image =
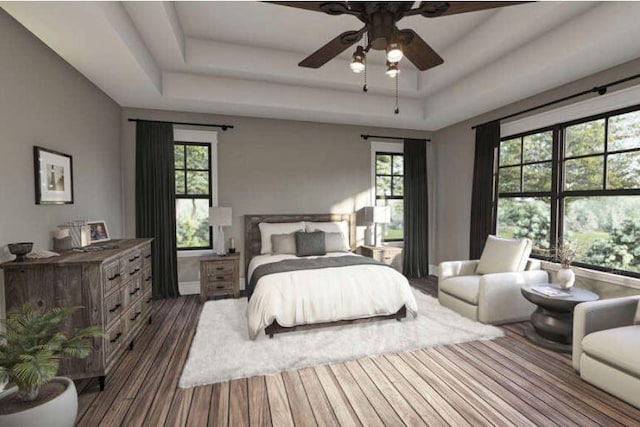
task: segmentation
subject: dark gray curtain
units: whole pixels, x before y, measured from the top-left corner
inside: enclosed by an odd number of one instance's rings
[[[494,183],[494,171],[495,151],[499,144],[500,134],[500,121],[494,121],[476,127],[475,153],[471,209],[470,244],[470,259],[479,259],[488,235],[494,232],[494,211],[493,207]]]
[[[422,140],[404,139],[404,241],[403,274],[408,277],[422,277],[429,275],[428,248],[428,205],[427,172],[426,141]]]
[[[176,216],[175,193],[173,124],[141,121],[137,123],[136,136],[136,237],[154,237],[152,257],[153,263],[153,299],[179,297],[177,274],[176,232],[175,220]]]

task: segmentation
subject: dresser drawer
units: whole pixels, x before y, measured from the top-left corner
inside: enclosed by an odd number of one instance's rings
[[[125,327],[125,335],[129,335],[133,331],[137,329],[139,325],[143,324],[143,315],[142,302],[140,301],[132,305],[130,309],[126,312],[124,317]]]
[[[122,278],[120,261],[117,259],[104,264],[102,268],[103,275],[104,281],[104,289],[105,295],[110,293],[118,287],[122,281]]]
[[[142,299],[142,310],[145,318],[147,318],[151,311],[153,298],[152,300],[152,293],[153,292],[149,291],[145,293],[144,292]]]
[[[152,271],[150,266],[149,268],[145,268],[142,275],[142,288],[143,294],[147,292],[151,292],[153,280],[152,279]]]
[[[132,280],[125,284],[123,288],[124,294],[125,310],[129,308],[133,303],[141,297],[142,293],[142,280],[140,276]]]
[[[109,363],[117,353],[117,351],[121,346],[124,341],[125,337],[124,324],[122,321],[117,321],[111,328],[106,331],[108,336],[105,340],[106,360],[107,366]]]
[[[106,329],[110,328],[113,323],[120,317],[124,308],[123,294],[124,290],[121,289],[113,293],[109,296],[105,298],[105,315]]]
[[[123,272],[130,272],[139,267],[141,271],[143,261],[141,248],[135,248],[126,252],[121,256],[120,260],[121,264],[121,268]]]
[[[151,265],[151,261],[152,251],[151,244],[146,244],[141,248],[141,252],[143,263],[143,268],[150,267]]]

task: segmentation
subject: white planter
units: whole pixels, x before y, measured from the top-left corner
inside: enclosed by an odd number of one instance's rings
[[[0,415],[0,427],[73,427],[75,424],[78,408],[77,392],[74,384],[71,379],[64,377],[56,377],[51,381],[60,383],[66,386],[66,389],[59,395],[53,399],[38,406],[16,413],[4,415]],[[16,392],[18,387],[14,387],[2,393],[2,398]]]
[[[562,289],[568,289],[574,286],[575,280],[575,274],[571,268],[561,268],[557,273],[557,281],[558,286]]]

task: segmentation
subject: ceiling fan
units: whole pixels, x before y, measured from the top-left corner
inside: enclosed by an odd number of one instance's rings
[[[440,65],[445,61],[412,29],[399,29],[396,23],[407,16],[419,15],[430,18],[476,11],[513,5],[528,2],[464,2],[460,1],[446,2],[429,1],[421,2],[417,8],[412,8],[415,3],[411,1],[389,2],[312,2],[295,1],[291,2],[267,2],[271,3],[325,13],[331,15],[352,15],[365,24],[360,30],[343,32],[300,62],[298,66],[310,68],[319,68],[362,39],[367,34],[366,45],[356,47],[351,64],[352,71],[359,73],[365,69],[365,55],[371,50],[386,50],[387,60],[387,74],[394,78],[398,72],[397,63],[405,56],[421,71]]]

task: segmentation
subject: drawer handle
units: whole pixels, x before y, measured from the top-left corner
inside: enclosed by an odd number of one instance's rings
[[[148,304],[152,302],[152,297],[149,298],[149,299],[144,302]]]
[[[140,268],[136,268],[135,270],[129,273],[130,276],[135,274],[140,271]]]
[[[130,295],[134,295],[141,289],[139,288],[135,288],[135,290],[134,291],[129,293]]]
[[[141,312],[136,312],[135,316],[132,318],[130,318],[131,321],[135,321],[141,314]]]
[[[119,273],[118,273],[113,276],[107,279],[110,281],[114,280],[122,275]]]
[[[152,278],[152,276],[150,276],[146,278],[145,281],[147,282],[151,280]]]
[[[385,260],[389,260],[392,258],[390,257],[384,257]]]
[[[149,254],[145,256],[145,259],[151,258],[151,254]]]
[[[119,339],[122,335],[121,331],[120,333],[119,331],[114,338],[109,341],[112,343],[114,343],[119,340]]]
[[[129,262],[132,262],[140,258],[140,256],[134,256],[134,257],[129,259]]]
[[[119,303],[117,304],[111,309],[108,311],[112,313],[118,310],[121,306],[121,304]]]
[[[224,287],[224,285],[219,285],[215,287],[218,289],[223,289]]]
[[[224,270],[224,267],[218,267],[215,269],[219,271]]]

